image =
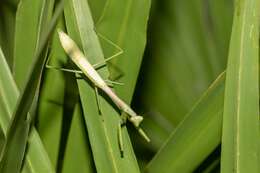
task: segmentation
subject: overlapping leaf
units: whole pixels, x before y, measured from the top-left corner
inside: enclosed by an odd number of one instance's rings
[[[0,121],[1,127],[5,133],[6,136],[7,130],[11,120],[11,116],[15,108],[16,103],[18,99],[19,93],[10,71],[2,53],[1,51],[0,54],[0,61],[1,67],[0,78],[0,82],[1,104],[1,112]],[[26,173],[33,173],[36,171],[39,173],[51,172],[50,173],[54,172],[49,160],[48,156],[46,152],[35,128],[32,128],[32,130],[29,139],[29,145],[28,152],[26,156],[25,168],[24,168],[23,172]],[[18,140],[17,144],[20,145],[20,141]],[[21,138],[23,137],[22,135]]]
[[[35,54],[35,58],[28,77],[25,83],[25,87],[21,94],[13,114],[12,120],[10,124],[10,127],[7,134],[7,138],[2,152],[0,165],[1,167],[1,172],[13,172],[15,173],[19,171],[21,167],[26,145],[29,130],[31,121],[34,117],[27,116],[30,108],[33,102],[39,83],[46,56],[45,55],[44,51],[46,47],[48,39],[54,28],[57,22],[58,18],[62,11],[63,7],[63,1],[57,6],[57,10],[50,24],[44,26],[48,28],[44,32],[39,35],[41,35],[38,48]],[[44,8],[43,16],[47,16],[46,12],[49,10]]]

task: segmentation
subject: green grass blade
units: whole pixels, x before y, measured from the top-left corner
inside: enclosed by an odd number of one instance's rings
[[[25,153],[25,147],[26,145],[30,126],[29,121],[23,121],[16,127],[16,131],[13,135],[12,133],[12,138],[6,139],[10,145],[9,144],[7,148],[6,141],[3,148],[3,153],[2,151],[3,156],[1,159],[0,168],[1,172],[5,173],[12,172],[16,173],[20,172],[21,167],[23,158]]]
[[[184,119],[170,136],[158,152],[154,157],[147,167],[147,172],[153,173],[162,172],[160,173],[174,172],[189,173],[195,170],[204,159],[217,147],[220,142],[221,138],[221,132],[223,107],[224,87],[224,74],[222,74],[210,87],[203,96],[193,108],[192,110]]]
[[[25,145],[27,141],[27,137],[29,130],[29,125],[27,121],[24,121],[16,128],[17,132],[13,134],[13,138],[11,138],[8,142],[13,145],[7,147],[7,150],[5,146],[7,142],[6,142],[5,142],[1,157],[1,159],[0,168],[1,172],[18,172],[19,169],[20,171],[21,161],[22,161],[25,150]],[[4,105],[7,112],[1,116],[1,123],[3,129],[5,133],[6,136],[7,132],[8,126],[10,124],[11,114],[13,113],[15,102],[16,104],[15,100],[18,96],[18,92],[17,88],[15,88],[13,94],[13,98],[12,99],[8,98],[10,96],[3,95],[3,97],[5,105]],[[8,66],[4,58],[2,51],[1,52],[1,62],[3,73],[1,73],[1,83],[5,83],[6,84],[1,84],[1,93],[4,94],[9,94],[6,92],[11,92],[11,87],[6,85],[10,84],[9,83],[5,81],[12,81],[11,74],[9,70]],[[8,90],[4,90],[8,87],[10,87]],[[13,84],[11,86],[14,86],[14,82]],[[8,136],[6,140],[7,141],[8,140]],[[4,71],[7,70],[9,71]],[[6,76],[4,75],[7,74]],[[11,105],[13,106],[8,106]]]
[[[125,129],[123,129],[124,147],[124,158],[121,158],[118,144],[117,131],[118,124],[120,121],[117,111],[101,96],[99,96],[102,110],[102,116],[99,115],[95,99],[95,92],[91,85],[90,85],[85,81],[79,78],[78,82],[83,109],[91,146],[96,167],[98,172],[140,172],[128,137]],[[81,44],[85,54],[90,62],[93,63],[101,62],[104,58],[102,50],[97,36],[94,30],[94,26],[89,7],[86,1],[82,0],[74,0],[69,2],[65,9],[65,18],[69,34],[76,42]],[[106,66],[98,71],[105,80],[109,74]]]
[[[23,155],[27,141],[28,132],[30,124],[30,122],[33,117],[28,117],[27,115],[33,101],[40,80],[41,74],[45,61],[46,56],[43,56],[49,37],[56,25],[58,18],[61,13],[63,9],[63,1],[61,1],[57,8],[56,12],[50,24],[41,38],[40,44],[39,48],[36,53],[33,65],[31,68],[27,81],[25,83],[25,87],[19,99],[13,115],[11,123],[7,135],[7,137],[1,157],[1,161],[0,166],[3,173],[12,171],[14,173],[19,171],[22,163]],[[22,136],[24,137],[19,142],[16,138]],[[11,159],[15,157],[17,159]],[[13,170],[14,167],[17,170]],[[17,146],[18,142],[20,144]]]
[[[1,51],[0,52],[0,62],[1,66],[0,79],[0,88],[1,88],[0,92],[4,94],[1,97],[1,102],[3,99],[3,109],[1,104],[1,111],[6,109],[6,112],[1,112],[0,121],[1,127],[6,135],[7,131],[8,125],[10,122],[12,113],[15,108],[16,103],[18,99],[19,93],[10,71],[4,59],[4,57]],[[28,150],[26,155],[26,159],[25,166],[27,167],[27,171],[24,171],[24,173],[34,173],[35,171],[38,173],[45,173],[46,171],[51,173],[54,172],[50,163],[48,156],[46,152],[35,128],[32,128],[32,130],[29,138],[29,142]],[[20,143],[19,141],[18,144]]]
[[[1,49],[0,50],[0,62],[1,60],[0,66],[1,64],[0,73],[0,85],[1,101],[2,99],[4,104],[3,107],[6,111],[5,112],[7,113],[1,112],[0,121],[0,123],[1,127],[6,135],[8,127],[11,117],[12,113],[15,108],[15,105],[17,101],[19,94],[17,87],[14,81],[11,73],[6,61],[3,53]]]
[[[226,173],[235,172],[244,173],[248,172],[253,173],[257,173],[260,171],[259,166],[259,140],[260,136],[259,131],[259,73],[258,69],[259,63],[258,61],[259,57],[258,53],[259,23],[259,10],[260,5],[258,0],[237,0],[236,3],[234,17],[231,40],[230,44],[227,71],[224,106],[223,125],[222,147],[221,164],[221,172]]]
[[[48,154],[36,129],[34,128],[36,127],[32,127],[28,140],[28,150],[26,151],[25,162],[22,172],[23,173],[47,173],[45,172],[51,173],[55,173],[54,167],[53,166],[50,161]]]

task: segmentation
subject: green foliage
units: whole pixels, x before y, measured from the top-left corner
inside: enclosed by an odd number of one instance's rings
[[[259,40],[259,1],[253,0],[162,0],[1,0],[0,6],[0,172],[7,173],[72,173],[76,172],[87,173],[114,173],[129,172],[166,173],[170,172],[187,173],[193,172],[198,173],[234,173],[259,172],[259,67]],[[114,92],[140,115],[144,117],[141,127],[147,132],[152,141],[148,144],[137,134],[136,130],[130,123],[122,126],[123,154],[120,150],[118,134],[118,126],[122,121],[122,114],[108,97],[101,90],[96,97],[93,84],[83,75],[62,71],[61,68],[78,70],[61,46],[57,31],[59,29],[63,30],[76,42],[91,64],[105,62],[103,66],[95,70],[104,78],[125,84],[113,86]],[[124,52],[107,62],[106,59],[118,53],[118,46]],[[98,107],[96,98],[100,103],[101,115]]]

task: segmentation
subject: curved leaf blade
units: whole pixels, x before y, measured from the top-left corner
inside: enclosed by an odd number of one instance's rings
[[[221,172],[226,173],[235,172],[244,173],[248,172],[252,173],[256,173],[260,171],[259,164],[259,153],[260,155],[259,142],[260,135],[259,126],[259,73],[258,69],[259,63],[258,61],[259,57],[258,53],[259,45],[258,39],[259,37],[259,15],[260,5],[258,0],[237,0],[236,2],[232,32],[229,53],[225,91],[223,123],[222,149],[221,162]]]

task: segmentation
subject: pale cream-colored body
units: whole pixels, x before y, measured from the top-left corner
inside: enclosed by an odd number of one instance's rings
[[[78,67],[86,76],[90,81],[94,83],[94,85],[104,91],[111,99],[117,106],[120,110],[128,114],[129,115],[128,117],[129,121],[133,123],[135,127],[138,127],[142,121],[143,120],[142,116],[137,115],[131,108],[131,107],[118,97],[106,83],[101,77],[91,64],[89,63],[84,55],[80,50],[76,44],[68,35],[61,31],[59,31],[59,37],[62,45],[67,54],[69,55],[72,60]]]

